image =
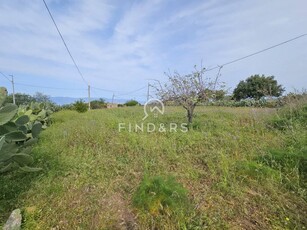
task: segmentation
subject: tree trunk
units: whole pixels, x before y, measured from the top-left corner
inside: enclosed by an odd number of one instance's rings
[[[189,128],[192,123],[193,119],[193,114],[195,106],[190,106],[192,107],[188,107],[187,110],[188,125]]]

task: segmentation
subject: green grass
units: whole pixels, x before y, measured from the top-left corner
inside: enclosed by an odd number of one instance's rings
[[[190,208],[190,204],[187,195],[187,190],[172,177],[163,177],[159,176],[149,177],[145,175],[139,186],[133,196],[133,206],[137,208],[139,213],[144,216],[151,215],[155,222],[154,227],[159,228],[163,228],[163,221],[161,226],[158,225],[160,218],[168,218],[172,223],[175,226],[183,220],[185,216],[189,215]],[[179,224],[176,228],[180,228]]]
[[[306,169],[305,161],[306,153],[306,127],[297,125],[292,129],[277,129],[272,127],[269,122],[276,113],[275,109],[246,108],[197,107],[192,129],[188,133],[176,132],[138,132],[118,131],[118,123],[141,123],[143,116],[143,107],[94,110],[83,114],[71,111],[62,111],[53,115],[54,124],[42,133],[39,143],[33,150],[33,155],[36,160],[35,166],[45,168],[42,172],[28,174],[16,172],[0,176],[0,223],[4,223],[12,210],[18,207],[22,208],[24,217],[23,228],[28,229],[167,229],[302,229],[307,225],[307,211],[305,175]],[[178,210],[185,215],[178,215],[146,211],[134,203],[145,204],[151,198],[138,196],[146,177],[151,178],[174,178],[176,185],[162,179],[158,184],[164,188],[163,192],[167,205],[171,196],[169,188],[179,189],[186,192],[189,205],[181,205]],[[170,124],[172,122],[185,122],[185,111],[178,107],[166,107],[166,114],[157,118],[148,118],[147,122]]]

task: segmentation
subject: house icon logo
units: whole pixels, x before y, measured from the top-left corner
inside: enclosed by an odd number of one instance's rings
[[[144,120],[150,115],[148,114],[152,114],[155,116],[153,117],[158,117],[158,113],[159,114],[163,115],[164,113],[164,105],[162,101],[158,99],[149,99],[144,105],[144,116],[142,120]]]

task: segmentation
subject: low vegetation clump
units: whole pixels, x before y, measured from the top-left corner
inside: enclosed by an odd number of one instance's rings
[[[133,202],[136,207],[145,212],[149,212],[151,215],[156,216],[160,214],[165,215],[171,215],[172,213],[181,212],[185,209],[188,203],[187,192],[182,185],[176,182],[175,178],[171,177],[167,177],[165,178],[160,176],[150,177],[145,176],[138,188],[133,197]]]
[[[299,126],[307,127],[307,94],[306,97],[301,99],[295,103],[290,103],[285,106],[279,110],[279,111],[275,118],[273,119],[272,124],[273,127],[282,130],[293,130],[291,129],[296,128]]]
[[[188,197],[188,191],[184,188],[182,184],[176,181],[175,177],[171,176],[151,176],[145,175],[137,189],[134,193],[132,199],[132,203],[134,207],[139,215],[140,222],[144,221],[152,229],[161,229],[165,228],[165,221],[172,225],[177,229],[186,228],[193,225],[192,221],[196,215],[193,210],[193,206]],[[149,215],[153,221],[147,223]]]
[[[219,100],[209,101],[202,104],[208,106],[213,106],[232,107],[247,107],[266,108],[279,108],[283,106],[284,104],[284,102],[282,100],[282,98],[275,98],[273,99],[261,98],[258,100],[251,98],[246,99],[242,99],[238,101],[229,99],[230,98],[226,98],[222,100]]]

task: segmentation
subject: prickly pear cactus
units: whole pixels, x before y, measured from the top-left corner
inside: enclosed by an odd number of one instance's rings
[[[4,102],[6,98],[7,94],[7,89],[4,87],[0,87],[0,105],[1,107]]]
[[[26,115],[29,116],[31,125],[32,124],[33,126],[35,122],[39,122],[42,124],[42,128],[45,129],[51,124],[51,120],[50,117],[53,112],[48,106],[43,103],[33,102],[29,105],[23,105],[18,108],[18,113],[17,111],[18,116]]]
[[[29,154],[31,151],[31,144],[35,143],[38,135],[41,130],[41,124],[39,123],[32,127],[30,131],[28,130],[27,125],[29,125],[30,120],[27,115],[17,116],[18,107],[13,104],[7,104],[2,106],[8,93],[5,88],[1,87],[0,90],[0,173],[2,173],[16,169],[20,169],[27,172],[34,171],[38,171],[42,169],[38,168],[32,168],[27,165],[33,164],[33,158]],[[33,129],[33,133],[31,132]]]

